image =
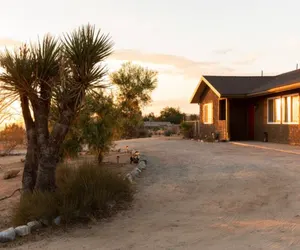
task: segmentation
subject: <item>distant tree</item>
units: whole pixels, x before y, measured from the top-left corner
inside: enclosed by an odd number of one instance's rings
[[[179,108],[170,107],[166,107],[162,110],[161,110],[159,119],[162,121],[170,122],[174,124],[179,124],[184,120],[185,116],[185,114],[181,112]]]
[[[132,64],[131,61],[123,64],[119,70],[111,74],[110,77],[111,83],[118,87],[118,101],[120,112],[119,118],[122,122],[123,132],[123,137],[134,137],[138,129],[142,124],[143,119],[141,109],[143,107],[151,102],[151,95],[152,91],[156,88],[157,82],[157,72],[140,66]]]
[[[82,114],[80,119],[80,123],[83,133],[83,141],[88,144],[89,148],[96,153],[97,157],[98,163],[101,163],[103,159],[105,153],[109,151],[112,145],[115,133],[119,125],[117,121],[118,117],[119,111],[113,101],[112,96],[104,95],[104,92],[99,92],[101,93],[88,96],[85,107]]]
[[[198,120],[199,118],[200,117],[196,114],[191,114],[189,117],[190,120],[195,121],[193,120]]]
[[[4,148],[2,155],[7,155],[18,145],[20,145],[24,143],[25,141],[25,131],[23,127],[14,123],[13,124],[5,126],[4,130],[0,131],[0,141]]]
[[[143,117],[143,121],[156,121],[157,119],[157,118],[153,112],[152,112],[148,114]]]

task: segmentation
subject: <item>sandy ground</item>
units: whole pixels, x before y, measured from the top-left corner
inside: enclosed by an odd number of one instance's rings
[[[132,209],[121,213],[109,221],[96,223],[88,228],[80,228],[58,235],[56,234],[39,241],[25,244],[15,249],[105,249],[109,250],[126,249],[197,249],[213,250],[274,249],[300,249],[300,169],[299,164],[300,156],[281,152],[237,146],[227,143],[202,143],[193,141],[152,139],[119,142],[121,146],[128,145],[135,148],[139,148],[148,155],[150,164],[149,169],[144,172],[138,181],[138,189]]]

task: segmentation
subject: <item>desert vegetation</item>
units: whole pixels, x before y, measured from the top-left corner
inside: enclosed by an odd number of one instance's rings
[[[124,180],[122,175],[114,171],[109,171],[102,162],[104,157],[111,149],[115,139],[137,137],[142,127],[142,108],[151,101],[151,92],[155,89],[157,82],[157,72],[129,62],[122,65],[120,69],[109,74],[105,61],[113,52],[114,43],[108,34],[104,34],[93,26],[86,25],[57,37],[47,35],[35,43],[25,44],[13,51],[7,49],[0,56],[0,65],[2,69],[0,76],[1,99],[7,98],[12,101],[19,101],[24,122],[24,128],[13,125],[7,126],[0,134],[0,140],[9,141],[14,145],[26,142],[26,156],[24,162],[21,193],[21,198],[14,211],[13,221],[17,224],[31,220],[45,217],[50,220],[55,216],[62,215],[66,223],[72,219],[106,214],[109,202],[128,201],[132,198],[132,191],[129,184]],[[78,157],[84,145],[88,146],[88,152],[93,155],[95,161],[78,164],[64,165],[64,160]],[[115,91],[109,91],[108,87],[114,86]],[[23,133],[22,141],[16,136]],[[3,110],[9,105],[6,103],[1,109]]]

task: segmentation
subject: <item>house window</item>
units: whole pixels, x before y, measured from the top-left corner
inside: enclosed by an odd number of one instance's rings
[[[204,104],[203,109],[203,118],[204,124],[212,124],[213,122],[213,104],[211,103],[206,103],[208,104]]]
[[[268,116],[268,123],[271,124],[299,124],[299,95],[297,94],[295,95],[288,95],[280,97],[271,98],[267,100]]]
[[[272,98],[268,99],[267,103],[268,109],[268,123],[271,124],[279,124],[281,121],[281,98],[279,97],[275,97],[277,98]]]
[[[223,100],[219,100],[219,120],[226,120],[226,99],[221,99]]]
[[[298,124],[299,122],[299,96],[297,95],[291,95],[289,96],[283,96],[282,99],[282,120],[284,124]]]

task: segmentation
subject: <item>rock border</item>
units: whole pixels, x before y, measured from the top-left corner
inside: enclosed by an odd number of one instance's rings
[[[30,234],[34,231],[36,231],[44,226],[49,226],[49,221],[41,219],[42,220],[28,222],[27,225],[21,225],[17,227],[11,227],[5,230],[0,232],[0,243],[7,243],[13,241],[18,237],[16,236],[22,237],[26,236]],[[146,170],[146,169],[148,162],[145,156],[144,155],[140,155],[140,159],[136,167],[126,175],[124,179],[126,179],[131,182],[129,183],[134,183],[134,180],[139,176],[142,171]],[[59,216],[53,220],[53,224],[57,226],[60,225],[61,221],[61,217]]]
[[[147,162],[148,163],[146,158],[143,154],[142,156],[141,154],[140,159],[137,165],[133,170],[128,173],[127,174],[124,179],[127,179],[130,183],[134,183],[134,180],[139,176],[142,171],[146,170],[147,166]]]

